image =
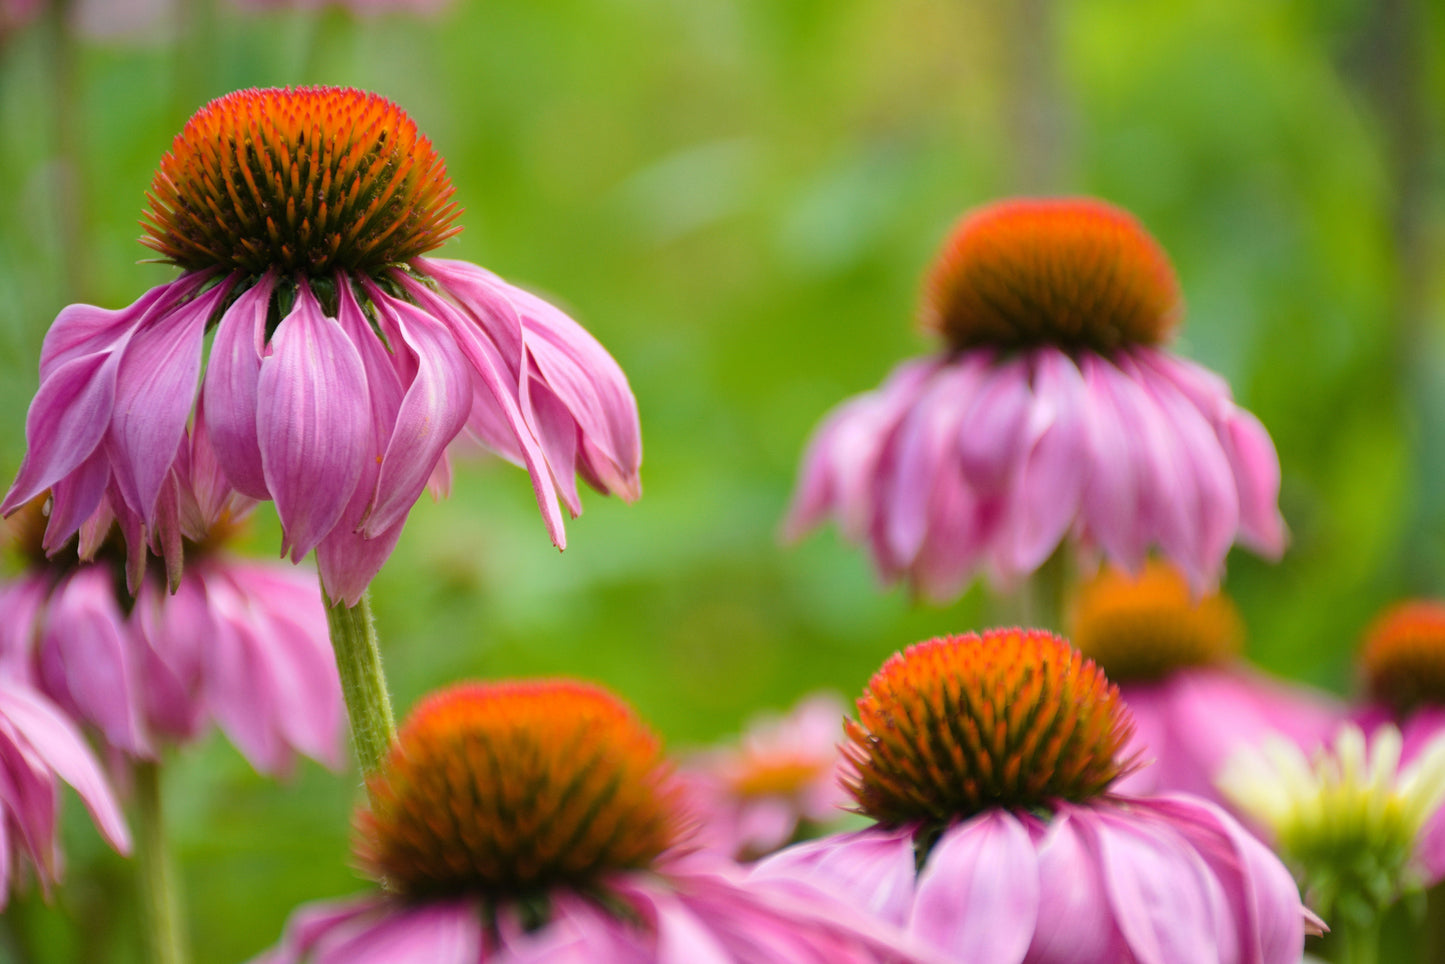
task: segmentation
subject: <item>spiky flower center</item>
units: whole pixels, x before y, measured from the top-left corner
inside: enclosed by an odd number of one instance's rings
[[[1042,344],[1107,351],[1132,344],[1157,344],[1169,338],[1183,311],[1178,281],[1163,249],[1131,214],[1094,199],[1013,199],[995,203],[966,214],[954,228],[927,277],[922,315],[924,326],[939,333],[957,350],[978,346],[1029,347]]]
[[[1423,704],[1445,705],[1445,600],[1413,600],[1400,603],[1384,611],[1368,629],[1360,658],[1367,686],[1372,696],[1403,713]]]
[[[400,107],[379,96],[348,88],[307,87],[237,91],[211,102],[191,118],[161,162],[148,193],[150,204],[141,221],[146,234],[140,241],[187,271],[216,267],[259,274],[269,269],[320,276],[337,269],[369,273],[432,250],[461,229],[452,223],[460,212],[441,158]]]
[[[858,721],[846,720],[844,753],[857,772],[845,780],[861,811],[888,825],[916,821],[941,823],[994,807],[1018,808],[1045,807],[1058,799],[1079,801],[1098,795],[1132,765],[1118,757],[1133,729],[1132,718],[1102,671],[1060,637],[1043,630],[997,629],[922,641],[887,659],[857,703]]]
[[[1080,587],[1071,614],[1071,638],[1079,650],[1099,664],[1115,682],[1149,681],[1161,679],[1180,668],[1223,663],[1236,656],[1242,648],[1243,626],[1233,602],[1218,592],[1195,599],[1183,574],[1164,562],[1152,561],[1136,577],[1114,568],[1105,568]]]
[[[608,871],[647,867],[679,837],[678,795],[663,761],[660,742],[625,703],[594,685],[569,681],[459,684],[430,696],[414,710],[380,772],[368,783],[375,808],[358,812],[356,850],[361,865],[395,891],[408,895],[479,894],[505,896],[536,892],[558,883],[584,887]]]

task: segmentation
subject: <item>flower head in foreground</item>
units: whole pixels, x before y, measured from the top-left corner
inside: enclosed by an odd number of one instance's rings
[[[1269,679],[1249,668],[1241,658],[1244,626],[1231,600],[1221,592],[1196,596],[1178,569],[1157,560],[1149,562],[1137,577],[1107,566],[1077,589],[1070,616],[1070,638],[1083,654],[1096,662],[1119,687],[1136,725],[1128,752],[1152,763],[1122,779],[1115,789],[1131,793],[1181,791],[1223,802],[1214,785],[1214,776],[1232,750],[1275,732],[1309,748],[1331,735],[1344,714],[1326,695]]]
[[[14,858],[21,852],[46,891],[59,877],[61,861],[57,843],[60,780],[74,787],[104,838],[118,851],[129,854],[130,842],[123,818],[100,769],[78,729],[57,707],[23,682],[0,673],[0,770],[4,775],[4,792],[0,796],[0,911],[8,901],[12,881],[22,876],[27,866]]]
[[[955,597],[979,571],[1005,587],[1032,573],[1066,540],[1136,571],[1155,545],[1200,589],[1215,583],[1227,552],[1236,539],[1270,556],[1282,552],[1285,532],[1278,511],[1279,464],[1272,442],[1259,421],[1236,405],[1221,378],[1164,350],[1182,312],[1178,284],[1163,250],[1134,218],[1113,206],[1089,199],[1004,201],[973,211],[958,223],[928,276],[922,320],[943,342],[938,355],[905,362],[876,390],[845,402],[827,417],[810,442],[785,530],[796,537],[831,515],[849,540],[866,544],[883,579],[907,579],[922,595],[941,602]]]
[[[357,814],[356,855],[361,866],[387,888],[384,893],[298,912],[278,948],[262,959],[270,964],[353,960],[364,949],[377,960],[423,960],[433,964],[543,964],[547,962],[715,962],[844,964],[899,959],[888,945],[901,936],[885,925],[874,925],[805,885],[785,881],[744,887],[734,864],[679,855],[687,831],[680,791],[663,759],[660,743],[625,704],[599,687],[567,680],[457,685],[428,697],[414,710],[369,788],[376,807]]]
[[[1295,744],[1283,739],[1266,741],[1261,747],[1240,749],[1229,761],[1220,777],[1220,786],[1237,804],[1273,836],[1279,853],[1298,870],[1314,906],[1326,915],[1336,914],[1364,924],[1406,892],[1418,888],[1426,881],[1415,856],[1423,827],[1445,800],[1445,736],[1432,740],[1410,765],[1400,769],[1402,742],[1399,730],[1389,725],[1378,728],[1368,743],[1359,728],[1349,723],[1341,728],[1331,752],[1318,750],[1311,761]]]
[[[548,531],[559,548],[565,543],[560,505],[580,513],[576,474],[601,491],[637,496],[640,441],[635,402],[620,368],[592,337],[558,309],[469,263],[421,257],[460,231],[452,187],[440,158],[403,111],[381,97],[348,88],[242,90],[214,101],[190,118],[153,180],[143,242],[184,273],[118,312],[78,304],[63,310],[44,339],[39,388],[27,416],[28,453],[2,508],[7,514],[49,488],[54,498],[45,547],[56,552],[99,510],[120,518],[133,553],[165,549],[176,541],[162,512],[162,492],[180,454],[190,445],[210,450],[230,486],[248,498],[274,500],[284,531],[283,549],[297,561],[314,547],[327,594],[353,604],[393,549],[411,506],[424,488],[445,489],[449,478],[445,447],[464,430],[528,470]]]
[[[288,567],[254,564],[230,555],[223,546],[235,523],[228,511],[207,525],[194,498],[186,498],[178,514],[197,541],[187,540],[183,549],[190,562],[171,593],[158,573],[146,574],[133,598],[124,588],[124,548],[109,525],[82,536],[99,540],[90,563],[78,562],[73,551],[47,558],[43,547],[44,517],[38,500],[9,521],[27,572],[0,590],[0,605],[9,616],[0,626],[0,663],[33,681],[75,718],[95,726],[110,747],[134,758],[153,758],[165,745],[196,740],[211,722],[218,724],[259,771],[286,773],[298,751],[336,767],[341,761],[342,713],[340,685],[319,590],[314,579]]]
[[[1120,755],[1130,738],[1131,722],[1116,687],[1064,640],[1043,631],[1011,629],[928,640],[888,659],[858,702],[858,719],[846,725],[854,774],[848,785],[861,811],[879,822],[871,829],[801,844],[764,860],[753,873],[756,879],[800,879],[830,888],[958,961],[1141,964],[1243,962],[1297,964],[1302,948],[1307,914],[1285,866],[1223,811],[1203,800],[1183,795],[1140,799],[1109,794],[1110,784],[1133,765]]]
[[[700,753],[688,760],[681,772],[695,809],[702,813],[697,844],[738,859],[752,859],[773,852],[812,828],[837,818],[848,799],[839,782],[842,759],[837,746],[846,707],[832,694],[816,694],[802,701],[784,717],[768,717],[753,721],[737,743]]]
[[[1399,602],[1380,613],[1366,631],[1359,657],[1367,700],[1355,717],[1367,736],[1383,726],[1396,726],[1402,733],[1401,765],[1412,765],[1434,739],[1445,734],[1445,600],[1417,599]],[[1445,878],[1445,810],[1437,810],[1421,832],[1416,855],[1430,885]]]

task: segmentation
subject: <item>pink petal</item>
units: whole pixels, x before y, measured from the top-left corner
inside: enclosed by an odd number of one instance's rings
[[[972,405],[959,426],[959,459],[966,477],[980,495],[992,494],[1009,486],[1026,450],[1026,430],[1033,402],[1026,361],[1019,356],[997,363],[978,392]]]
[[[13,681],[0,679],[0,712],[44,759],[49,768],[77,792],[102,834],[113,847],[123,854],[129,854],[131,843],[121,810],[87,744],[75,725],[52,704],[37,693]]]
[[[1111,383],[1111,376],[1103,371],[1109,362],[1091,353],[1081,355],[1081,363],[1086,385],[1086,401],[1082,414],[1085,420],[1092,469],[1081,502],[1086,535],[1094,540],[1116,561],[1131,571],[1137,571],[1145,560],[1147,542],[1140,530],[1139,498],[1134,467],[1139,457],[1135,451],[1138,444],[1131,436]]]
[[[397,331],[416,360],[417,369],[398,410],[376,484],[374,504],[365,519],[362,534],[371,537],[402,521],[425,487],[447,444],[461,431],[471,408],[471,384],[469,368],[447,328],[427,313],[399,299],[387,299],[373,286],[369,288],[379,309],[390,312]]]
[[[1031,964],[1073,964],[1084,961],[1115,961],[1121,958],[1118,934],[1098,870],[1086,842],[1081,837],[1069,813],[1065,811],[1053,815],[1036,846],[1040,887],[1037,924],[1026,959]]]
[[[303,283],[292,311],[278,326],[271,340],[273,352],[262,361],[258,387],[257,427],[266,484],[281,520],[292,559],[297,562],[336,526],[361,477],[373,433],[365,368],[356,348],[336,320],[325,317],[317,300]]]
[[[481,960],[482,946],[480,911],[471,901],[436,901],[409,905],[396,900],[379,919],[347,940],[324,946],[316,955],[314,964],[477,964]]]
[[[768,857],[754,865],[750,877],[759,880],[778,878],[799,880],[892,924],[901,925],[907,920],[914,893],[915,861],[913,842],[913,826],[890,830],[878,827],[795,845]]]
[[[962,961],[987,961],[991,964],[1018,964],[1030,946],[1040,911],[1038,860],[1027,831],[1019,821],[1004,810],[993,810],[948,828],[938,840],[920,872],[908,930]]]
[[[115,388],[115,407],[107,440],[112,456],[116,480],[129,506],[149,524],[154,521],[156,499],[173,463],[196,399],[205,329],[211,314],[231,288],[226,281],[154,322],[139,329],[118,353],[120,357]]]
[[[238,491],[254,499],[269,499],[261,455],[257,424],[258,396],[266,323],[276,279],[273,273],[267,272],[226,310],[217,327],[207,366],[202,397],[207,412],[208,430],[217,461],[231,485]]]
[[[1283,553],[1287,540],[1284,523],[1277,506],[1281,476],[1278,455],[1266,430],[1256,417],[1244,410],[1236,410],[1227,422],[1222,438],[1235,477],[1240,503],[1240,532],[1242,541],[1256,551],[1275,560]]]

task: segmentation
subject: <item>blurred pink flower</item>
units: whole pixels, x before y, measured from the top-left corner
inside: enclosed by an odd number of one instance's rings
[[[1105,671],[1118,686],[1136,725],[1125,753],[1147,764],[1117,781],[1115,790],[1132,794],[1180,791],[1229,805],[1214,783],[1217,773],[1231,752],[1274,734],[1309,749],[1329,739],[1345,716],[1344,706],[1322,691],[1268,678],[1241,660],[1244,626],[1232,601],[1222,591],[1195,595],[1177,568],[1153,559],[1136,576],[1107,565],[1077,588],[1069,612],[1069,636],[1074,644]]]
[[[1272,853],[1214,804],[1184,795],[1142,799],[1116,795],[1108,787],[1131,764],[1118,754],[1129,738],[1129,713],[1101,671],[1060,638],[1043,631],[1011,629],[929,640],[888,659],[858,702],[858,722],[848,721],[850,788],[861,810],[880,821],[874,828],[795,845],[757,864],[752,880],[802,880],[838,894],[863,913],[877,914],[952,960],[998,964],[1104,962],[1112,964],[1216,964],[1220,961],[1298,964],[1309,915],[1287,870]]]
[[[0,625],[0,666],[35,683],[75,718],[94,726],[112,748],[134,758],[153,758],[165,744],[190,742],[214,721],[260,772],[287,773],[297,751],[335,767],[341,764],[342,708],[340,686],[320,594],[314,579],[291,568],[254,564],[218,551],[226,526],[212,532],[210,543],[189,543],[190,562],[172,594],[157,573],[141,580],[134,600],[124,591],[119,550],[103,543],[96,563],[48,562],[36,541],[24,547],[32,570],[0,589],[0,605],[11,616]]]
[[[1278,510],[1279,466],[1273,444],[1257,418],[1235,405],[1227,385],[1216,375],[1163,349],[1181,310],[1177,283],[1163,250],[1130,215],[1094,200],[1012,200],[985,207],[961,219],[930,275],[924,322],[946,341],[940,354],[900,364],[879,389],[846,401],[826,417],[809,444],[784,531],[794,539],[831,516],[848,539],[866,545],[883,580],[907,579],[919,594],[941,603],[957,596],[980,571],[1004,588],[1029,575],[1066,540],[1136,570],[1155,545],[1201,589],[1216,582],[1227,551],[1236,539],[1271,557],[1283,552],[1285,533]]]
[[[732,858],[750,860],[774,851],[795,839],[801,829],[835,820],[849,800],[840,783],[841,756],[838,749],[845,706],[834,694],[815,694],[799,702],[785,717],[764,717],[752,722],[737,743],[696,754],[685,762],[679,774],[688,787],[690,803],[700,818],[696,844]]]
[[[279,945],[256,964],[374,960],[461,964],[708,962],[746,964],[861,964],[916,960],[898,929],[858,914],[810,885],[794,881],[746,882],[738,867],[713,855],[688,853],[686,812],[658,740],[626,704],[596,685],[565,680],[459,684],[429,696],[413,709],[380,771],[367,783],[372,804],[356,815],[356,855],[361,868],[386,883],[387,893],[302,909],[293,917]]]
[[[22,876],[27,867],[32,868],[46,892],[58,880],[62,865],[57,841],[60,780],[74,787],[102,835],[116,850],[128,855],[131,842],[119,808],[88,746],[73,723],[52,703],[23,682],[0,673],[0,911],[7,905],[12,881]],[[16,858],[21,853],[29,859],[25,865]]]
[[[247,498],[274,500],[283,528],[283,549],[297,562],[313,548],[328,596],[354,604],[393,549],[412,505],[425,487],[443,491],[450,481],[445,447],[464,430],[527,470],[552,541],[565,546],[561,506],[579,514],[577,474],[598,490],[636,498],[641,450],[636,405],[623,372],[594,338],[558,309],[469,263],[419,257],[459,231],[443,162],[401,109],[380,97],[338,87],[237,91],[201,109],[176,139],[153,182],[144,241],[186,272],[118,312],[80,304],[63,310],[46,337],[40,361],[40,386],[27,416],[28,453],[2,508],[7,514],[49,488],[54,501],[45,546],[53,552],[103,507],[121,519],[133,556],[178,540],[163,511],[162,492],[191,426],[191,446],[210,451],[228,483]]]

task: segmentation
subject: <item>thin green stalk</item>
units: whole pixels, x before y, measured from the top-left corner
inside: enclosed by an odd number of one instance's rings
[[[143,929],[148,961],[152,964],[184,964],[189,960],[180,908],[180,895],[165,836],[160,781],[160,764],[152,761],[140,761],[134,765],[137,834],[136,855],[143,905]]]
[[[1350,915],[1340,915],[1337,924],[1340,951],[1338,964],[1378,964],[1379,958],[1380,930],[1380,915],[1376,914],[1367,922],[1354,922],[1348,919]]]
[[[377,770],[396,736],[396,727],[382,667],[380,653],[367,594],[363,594],[356,606],[350,607],[324,596],[330,634],[337,660],[343,695],[349,716],[354,747],[363,777],[367,777]]]

